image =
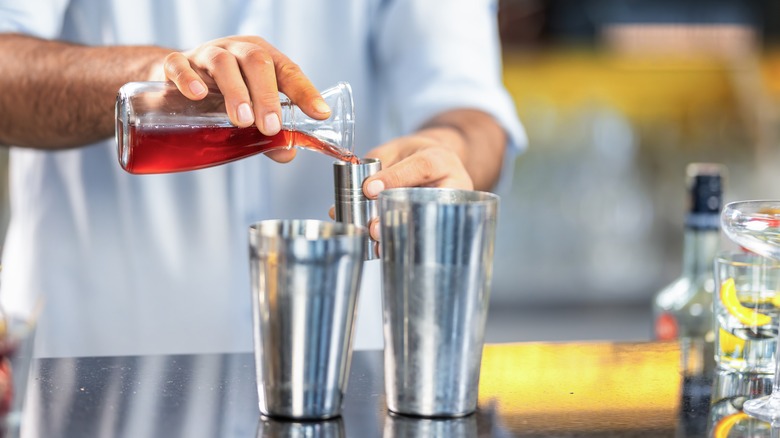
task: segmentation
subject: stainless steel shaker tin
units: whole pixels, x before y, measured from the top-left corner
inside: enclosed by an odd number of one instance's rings
[[[349,375],[358,293],[364,262],[364,229],[348,224],[314,220],[264,220],[249,227],[251,289],[252,293],[253,333],[259,410],[263,416],[301,420],[319,420],[340,416]]]
[[[378,213],[376,201],[365,197],[362,190],[363,183],[367,178],[376,173],[382,168],[379,159],[365,158],[358,164],[354,164],[340,161],[334,162],[335,214],[336,221],[357,225],[367,229],[371,220],[377,217]],[[365,260],[371,260],[379,257],[374,248],[375,244],[367,233],[365,239],[366,250],[365,255]]]
[[[477,409],[480,370],[489,300],[497,221],[499,197],[491,193],[443,188],[408,187],[387,189],[379,195],[378,205],[382,242],[382,298],[384,313],[385,394],[388,409],[398,414],[426,417],[461,417],[472,413]]]

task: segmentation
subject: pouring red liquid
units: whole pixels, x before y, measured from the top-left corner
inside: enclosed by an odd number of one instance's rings
[[[322,92],[322,97],[331,109],[331,116],[324,120],[310,118],[286,97],[280,94],[280,120],[282,129],[277,135],[265,136],[254,126],[240,128],[232,124],[225,110],[224,96],[217,90],[210,90],[206,98],[195,101],[188,99],[171,82],[130,82],[119,89],[116,104],[116,137],[120,165],[129,173],[140,174],[171,173],[201,169],[219,165],[269,151],[297,147],[319,152],[345,162],[357,164],[361,161],[351,151],[353,142],[354,122],[351,87],[344,81]]]
[[[355,164],[359,163],[358,156],[312,136],[297,131],[283,130],[273,136],[265,136],[254,126],[243,128],[232,126],[145,126],[141,127],[130,125],[129,130],[128,159],[126,163],[122,163],[125,170],[134,174],[169,173],[201,169],[231,162],[257,154],[288,147],[292,145],[320,152],[337,159]]]

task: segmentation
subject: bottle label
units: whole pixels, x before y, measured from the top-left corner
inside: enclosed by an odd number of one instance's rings
[[[657,340],[666,341],[676,340],[678,336],[678,324],[676,318],[670,313],[664,312],[655,320],[655,336]]]
[[[719,214],[701,213],[690,213],[686,216],[685,223],[685,227],[698,230],[719,230],[720,224],[720,219]]]

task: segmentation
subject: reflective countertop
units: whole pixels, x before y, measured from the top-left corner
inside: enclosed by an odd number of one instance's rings
[[[483,356],[478,413],[459,419],[422,419],[389,415],[384,400],[382,351],[355,351],[342,417],[331,421],[294,423],[261,418],[258,411],[253,357],[250,353],[234,354],[38,359],[33,366],[22,437],[191,437],[385,437],[698,437],[713,436],[715,427],[769,429],[767,424],[737,417],[722,419],[739,412],[746,390],[754,396],[771,390],[771,376],[749,377],[727,373],[704,376],[683,376],[680,372],[680,349],[676,343],[643,343],[582,342],[578,343],[523,343],[486,345]]]

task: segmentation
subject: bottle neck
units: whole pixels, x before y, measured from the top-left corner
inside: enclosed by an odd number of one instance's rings
[[[685,228],[683,248],[683,275],[694,278],[712,272],[714,258],[719,249],[720,239],[719,228],[706,226],[708,227],[693,226],[689,224]]]

